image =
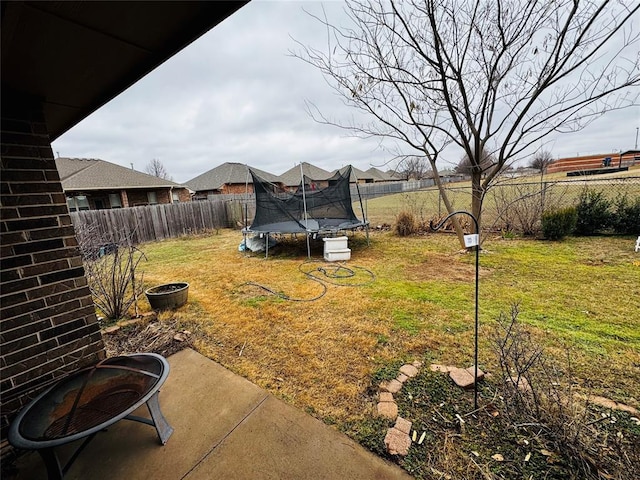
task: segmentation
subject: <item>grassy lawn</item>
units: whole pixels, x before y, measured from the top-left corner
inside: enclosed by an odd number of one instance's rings
[[[174,281],[190,282],[189,303],[177,311],[164,313],[161,318],[177,319],[195,333],[197,350],[283,399],[354,436],[364,444],[381,453],[379,434],[385,423],[375,416],[378,381],[405,361],[419,360],[467,367],[473,362],[474,255],[460,253],[456,238],[448,233],[400,239],[390,232],[373,232],[369,247],[362,233],[350,238],[352,278],[343,278],[340,271],[334,272],[326,289],[307,275],[322,276],[322,243],[313,243],[312,262],[307,261],[305,240],[288,240],[271,250],[268,260],[262,255],[240,253],[237,248],[243,237],[238,231],[224,230],[215,234],[142,245],[148,260],[141,266],[147,286]],[[521,321],[529,327],[533,337],[567,375],[571,373],[576,389],[640,408],[640,255],[633,252],[634,241],[628,237],[571,238],[559,243],[535,240],[505,240],[497,237],[486,241],[480,260],[480,367],[488,372],[500,373],[489,337],[501,312],[508,312],[515,303],[519,304]],[[427,479],[431,476],[411,456],[402,463],[410,472]],[[286,300],[248,282],[260,284],[293,300]],[[411,416],[411,405],[402,408]],[[334,283],[357,284],[342,287]]]

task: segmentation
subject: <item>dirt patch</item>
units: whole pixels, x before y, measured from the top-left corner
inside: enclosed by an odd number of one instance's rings
[[[406,268],[407,277],[412,280],[423,281],[436,278],[440,278],[456,282],[467,282],[474,279],[475,273],[475,263],[462,262],[461,259],[468,253],[452,255],[448,255],[433,253],[428,256],[427,260],[417,265],[413,265]],[[483,278],[491,274],[491,269],[484,268],[480,265],[479,277]]]

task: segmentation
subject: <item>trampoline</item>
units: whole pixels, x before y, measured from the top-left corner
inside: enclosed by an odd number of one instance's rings
[[[350,183],[353,168],[350,166],[338,171],[330,178],[321,182],[301,174],[301,183],[294,192],[286,191],[260,177],[253,170],[249,169],[253,182],[256,202],[254,219],[250,226],[243,228],[243,235],[254,234],[267,237],[271,234],[302,234],[317,236],[334,236],[341,232],[363,228],[368,232],[368,224],[366,220],[359,190],[358,194],[363,220],[359,219],[353,210]],[[326,182],[326,186],[321,185]]]

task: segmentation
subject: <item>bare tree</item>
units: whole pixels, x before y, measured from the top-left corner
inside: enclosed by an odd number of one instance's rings
[[[553,163],[554,159],[551,153],[545,150],[541,150],[533,156],[529,164],[530,167],[537,170],[543,175],[546,171],[547,167]]]
[[[432,175],[431,168],[426,158],[416,156],[412,156],[402,160],[398,167],[402,176],[408,180],[421,180],[425,178],[431,178]]]
[[[362,137],[380,136],[428,159],[448,212],[453,209],[438,175],[438,161],[447,147],[455,146],[471,160],[472,213],[480,220],[485,193],[503,167],[523,158],[553,132],[578,131],[606,112],[638,104],[640,76],[637,24],[639,3],[618,1],[454,0],[371,1],[357,0],[347,4],[346,12],[353,26],[348,27],[334,26],[325,16],[315,16],[327,29],[327,48],[322,50],[298,43],[300,50],[292,54],[318,68],[344,101],[369,116],[369,122],[331,120],[312,103],[308,103],[309,112],[317,121],[345,128]],[[483,151],[489,152],[496,161],[488,169],[482,162]],[[457,232],[463,246],[462,233],[458,225]]]
[[[473,163],[469,156],[465,153],[455,169],[455,172],[460,174],[471,175],[473,171]],[[496,166],[497,163],[495,159],[492,155],[485,151],[483,151],[480,158],[480,162],[479,162],[483,172],[489,171],[492,167]]]
[[[153,158],[146,166],[145,171],[149,174],[165,180],[173,181],[173,177],[169,174],[162,162],[158,159]]]

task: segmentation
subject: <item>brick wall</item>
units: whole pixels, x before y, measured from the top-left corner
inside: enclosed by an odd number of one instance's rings
[[[23,405],[57,377],[103,358],[105,354],[92,300],[86,281],[74,234],[39,102],[2,91],[2,147],[0,159],[1,192],[0,203],[0,292],[0,402],[2,447],[6,446],[7,424]]]
[[[603,168],[603,160],[608,157],[612,158],[610,167],[613,168],[620,166],[628,166],[635,165],[635,155],[631,153],[621,157],[620,153],[607,153],[576,157],[565,158],[559,159],[547,167],[546,173],[568,172],[573,171],[580,171]]]
[[[162,204],[171,203],[171,201],[169,193],[169,189],[151,189],[147,190],[137,189],[131,189],[125,191],[128,199],[128,206],[148,205],[149,201],[148,192],[156,192],[156,199],[158,204]]]
[[[177,188],[173,190],[174,195],[176,192],[178,195],[179,201],[182,203],[191,201],[191,195],[188,189],[184,188]]]
[[[220,193],[225,194],[240,194],[253,193],[253,183],[247,184],[224,184],[221,189]]]

